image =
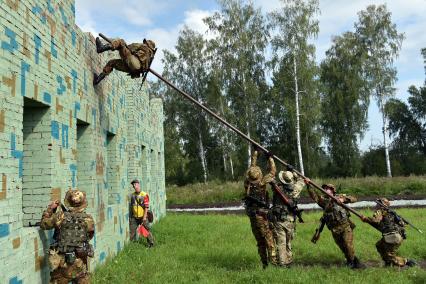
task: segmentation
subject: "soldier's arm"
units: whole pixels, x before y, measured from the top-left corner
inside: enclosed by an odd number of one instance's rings
[[[291,197],[296,198],[298,198],[300,194],[303,189],[305,184],[302,178],[298,177],[297,176],[297,180],[294,186],[294,189],[292,193],[291,192]]]
[[[265,184],[269,183],[273,180],[275,179],[276,172],[276,168],[274,160],[272,157],[269,157],[268,160],[268,164],[269,172],[263,179],[263,184]]]
[[[383,216],[380,210],[377,210],[373,215],[373,217],[368,217],[364,216],[361,218],[363,222],[371,224],[373,227],[378,228],[379,225],[383,218]]]
[[[325,206],[325,202],[323,197],[315,192],[312,188],[308,186],[307,188],[309,196],[321,207],[324,208]]]
[[[60,223],[60,216],[62,212],[60,207],[61,206],[57,207],[51,205],[55,203],[53,201],[42,214],[42,218],[40,224],[41,229],[45,230],[49,230],[57,227]],[[59,204],[59,203],[60,202],[56,203]]]
[[[252,155],[251,160],[251,165],[249,166],[253,167],[256,166],[257,162],[258,152],[259,151],[255,150]]]
[[[95,226],[93,217],[90,215],[87,216],[85,220],[87,227],[88,237],[90,241],[94,236],[95,230]]]

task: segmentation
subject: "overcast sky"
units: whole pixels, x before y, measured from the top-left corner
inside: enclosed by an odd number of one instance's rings
[[[173,50],[180,30],[185,25],[204,34],[207,28],[202,21],[204,17],[208,16],[219,9],[215,0],[175,0],[171,1],[159,0],[155,1],[139,0],[76,0],[76,21],[82,30],[91,32],[95,35],[100,32],[108,36],[124,38],[128,42],[140,42],[144,38],[151,39],[155,41],[160,50],[164,49]],[[387,4],[388,9],[392,14],[392,21],[397,24],[398,31],[405,33],[405,37],[400,55],[396,62],[398,77],[396,97],[406,101],[407,97],[407,90],[410,85],[421,86],[425,79],[423,60],[420,54],[420,49],[426,47],[426,0],[392,0],[388,1],[360,0],[342,1],[334,0],[320,0],[320,31],[317,39],[313,41],[317,50],[316,54],[318,63],[324,58],[325,52],[331,45],[332,36],[341,34],[346,31],[353,31],[353,25],[357,20],[357,13],[371,4]],[[369,129],[361,143],[361,150],[367,150],[371,143],[377,145],[382,143],[383,138],[381,132],[381,119],[376,103],[372,101],[369,110]],[[263,12],[269,12],[280,6],[280,0],[253,0],[256,6],[261,7]],[[162,60],[163,52],[158,52],[153,64],[153,69],[162,72]]]

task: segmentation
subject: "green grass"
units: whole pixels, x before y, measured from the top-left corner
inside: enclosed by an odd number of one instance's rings
[[[342,179],[314,179],[313,181],[320,186],[323,183],[333,183],[337,187],[341,186],[341,193],[353,194],[357,196],[365,196],[416,195],[426,195],[426,176],[411,176],[407,177],[394,177],[390,179],[383,177],[350,178]],[[167,186],[167,205],[184,204],[201,204],[231,202],[238,202],[242,199],[243,186],[243,182],[229,182],[225,183],[213,181],[206,184],[200,183],[180,187],[174,186]],[[307,196],[306,191],[301,194]]]
[[[306,224],[298,224],[293,247],[295,265],[290,269],[282,269],[269,266],[265,271],[261,267],[256,246],[247,217],[243,215],[212,215],[169,214],[152,228],[157,241],[157,247],[148,250],[143,243],[131,243],[125,246],[118,256],[107,261],[106,264],[96,269],[93,279],[93,283],[249,283],[426,283],[426,271],[419,267],[401,270],[381,267],[381,261],[374,244],[380,237],[380,233],[368,225],[364,224],[353,218],[357,225],[355,232],[355,251],[362,261],[366,261],[374,267],[356,271],[344,267],[344,257],[332,240],[330,233],[326,228],[316,246],[310,240],[320,217],[320,212],[304,214]],[[408,228],[408,238],[403,244],[400,250],[400,255],[424,261],[426,257],[425,237]],[[426,232],[426,209],[402,209],[397,211]],[[371,214],[371,211],[363,213]]]

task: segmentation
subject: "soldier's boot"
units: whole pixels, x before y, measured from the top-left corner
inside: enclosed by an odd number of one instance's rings
[[[103,72],[99,74],[99,75],[95,73],[94,72],[93,85],[95,86],[101,82],[106,76],[107,75]]]
[[[268,262],[266,261],[262,261],[262,268],[265,269],[267,268],[268,264]]]
[[[405,265],[409,267],[413,267],[417,265],[417,262],[416,261],[412,259],[408,259]]]
[[[366,267],[363,263],[362,264],[356,256],[353,261],[351,261],[349,266],[351,267],[349,268],[356,269],[365,269]]]
[[[103,44],[99,37],[97,37],[96,40],[96,45],[97,53],[101,53],[105,51],[112,50],[112,45],[109,43]]]
[[[153,235],[150,233],[147,238],[147,244],[148,248],[150,248],[154,246],[155,244]]]

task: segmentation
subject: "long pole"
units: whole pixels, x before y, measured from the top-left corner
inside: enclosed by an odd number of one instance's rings
[[[194,104],[202,109],[226,126],[231,129],[235,132],[240,136],[254,145],[259,149],[266,153],[270,153],[271,152],[257,142],[252,139],[235,127],[226,121],[215,113],[188,94],[180,89],[172,83],[150,68],[149,71],[158,78],[164,82],[169,86],[175,90]],[[351,212],[360,218],[363,216],[350,207],[343,203],[336,197],[330,194],[323,189],[312,181],[309,181],[311,185],[325,194],[336,202],[340,206]],[[280,163],[285,166],[289,166],[289,164],[275,155],[272,155],[273,158]],[[296,174],[305,179],[308,178],[297,170],[293,170]]]

